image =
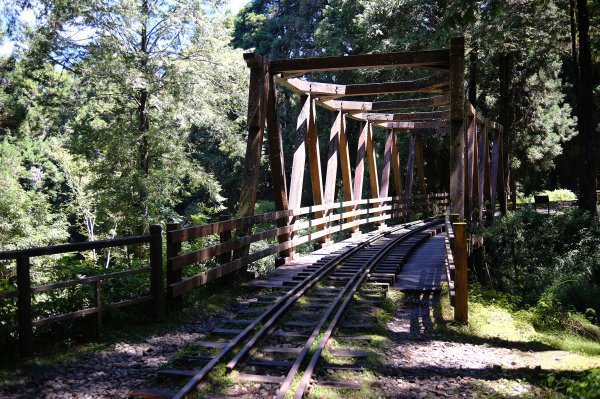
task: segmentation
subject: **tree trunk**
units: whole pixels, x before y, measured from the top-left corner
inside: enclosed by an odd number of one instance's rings
[[[499,71],[500,87],[499,105],[500,109],[500,122],[503,126],[503,142],[502,161],[504,168],[504,181],[500,189],[505,190],[501,193],[499,202],[501,211],[504,215],[507,209],[505,191],[512,187],[516,186],[514,180],[514,172],[511,167],[510,162],[513,137],[512,137],[513,111],[510,87],[512,79],[514,55],[510,53],[500,55]],[[516,196],[511,193],[511,197]]]
[[[476,109],[477,107],[477,61],[477,45],[474,43],[470,53],[469,60],[469,73],[468,96],[468,100]]]
[[[580,209],[596,214],[596,203],[594,181],[595,170],[594,157],[595,126],[594,115],[591,51],[589,33],[589,17],[587,0],[577,0],[577,12],[576,16],[578,39],[578,57],[576,65],[577,77],[577,109],[580,153],[579,202]]]
[[[138,167],[144,178],[148,176],[150,167],[149,141],[148,137],[149,127],[148,105],[149,101],[149,94],[147,88],[139,89],[138,126],[139,136],[140,140],[139,145],[139,162]],[[141,8],[142,24],[142,28],[140,34],[140,71],[145,75],[148,62],[148,47],[147,24],[149,12],[148,0],[142,0]],[[139,188],[139,200],[140,214],[142,219],[141,234],[149,234],[149,218],[148,199],[149,193],[144,181]]]

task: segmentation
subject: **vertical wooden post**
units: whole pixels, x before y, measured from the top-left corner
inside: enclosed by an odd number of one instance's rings
[[[28,257],[22,257],[16,259],[17,273],[18,297],[17,301],[19,342],[21,358],[31,357],[33,353],[33,336],[32,313],[32,296],[30,270],[30,263]]]
[[[338,160],[338,154],[340,146],[340,140],[341,132],[344,128],[344,119],[343,115],[340,111],[337,115],[330,132],[330,136],[328,146],[328,152],[326,174],[324,193],[324,204],[332,204],[335,200],[336,182],[337,178]],[[331,215],[333,210],[329,209],[325,214],[327,216]],[[330,223],[327,223],[325,228],[330,229]],[[327,235],[327,241],[329,241],[331,236]]]
[[[162,227],[159,225],[150,225],[150,255],[151,277],[151,293],[153,297],[153,314],[155,318],[160,319],[164,314],[164,301],[163,274],[163,260],[162,237]]]
[[[387,135],[384,149],[383,166],[381,178],[381,182],[379,190],[379,197],[382,198],[387,197],[389,193],[390,174],[392,166],[392,157],[393,137],[394,133],[390,128]]]
[[[358,200],[362,199],[362,193],[364,176],[365,162],[365,157],[367,150],[368,122],[367,124],[366,122],[359,136],[358,142],[357,155],[355,167],[354,183],[353,190],[353,194],[354,200]],[[354,228],[350,230],[351,235],[356,232],[360,232],[359,228]],[[354,206],[354,210],[358,208],[358,206]]]
[[[501,137],[499,129],[495,129],[494,134],[492,146],[491,175],[490,177],[491,191],[491,210],[492,216],[495,212],[498,190],[498,184],[500,181],[500,170],[499,168],[501,160],[500,143]]]
[[[275,206],[277,211],[288,210],[288,203],[286,182],[283,151],[281,129],[279,121],[276,88],[273,75],[270,70],[269,60],[264,59],[263,68],[267,96],[266,97],[266,112],[269,152],[269,160],[273,187],[273,191]],[[276,265],[284,265],[288,258],[292,256],[292,251],[288,249],[279,253],[280,258],[276,260]],[[277,220],[277,227],[283,227],[289,225],[289,218],[283,218]],[[281,243],[289,241],[290,237],[289,232],[278,236],[278,241]]]
[[[254,215],[254,211],[258,182],[258,175],[262,153],[266,107],[264,99],[263,64],[263,57],[253,54],[245,54],[244,57],[250,70],[250,76],[247,119],[248,127],[248,137],[247,142],[244,168],[242,174],[239,207],[239,215],[243,217]]]
[[[373,128],[371,123],[367,121],[367,158],[369,170],[369,182],[371,194],[371,198],[375,199],[379,197],[379,179],[376,158],[375,146],[373,142]],[[381,227],[385,225],[383,221],[378,221],[376,224]],[[374,216],[379,216],[382,214],[379,212],[374,212]]]
[[[455,295],[454,316],[455,320],[464,323],[468,323],[468,280],[467,257],[467,223],[454,223],[453,227],[454,233],[454,252],[455,274]]]
[[[309,97],[310,105],[309,110],[308,129],[306,143],[308,153],[311,182],[313,205],[319,205],[323,204],[323,189],[322,172],[319,147],[318,133],[316,123],[316,109],[315,100],[313,97]],[[315,248],[320,248],[326,241],[326,237],[320,237],[315,244]],[[323,218],[324,212],[320,211],[315,213],[316,218]],[[317,227],[318,232],[324,229],[324,225],[321,225]]]
[[[403,190],[401,176],[401,163],[397,148],[397,140],[396,135],[394,130],[392,128],[391,132],[392,138],[392,168],[394,180],[395,195],[400,198],[398,205],[403,206],[401,198],[403,194]],[[405,212],[401,211],[397,216],[403,216]]]
[[[471,218],[472,186],[473,172],[473,168],[470,161],[473,159],[472,152],[473,137],[476,129],[476,123],[475,116],[467,117],[468,123],[468,127],[464,134],[464,197],[464,219],[470,222]]]
[[[464,141],[463,137],[464,111],[464,37],[456,37],[451,39],[450,50],[450,95],[451,99],[450,110],[450,209],[451,213],[458,213],[464,219],[464,176],[463,163]]]
[[[479,137],[479,191],[481,196],[479,201],[480,209],[480,217],[485,216],[488,221],[490,221],[491,217],[487,208],[490,203],[490,170],[489,153],[488,134],[490,126],[490,121],[486,119]]]
[[[292,165],[289,192],[289,199],[288,203],[289,209],[296,209],[300,207],[303,188],[304,174],[306,163],[306,145],[305,145],[308,129],[308,124],[311,102],[309,96],[302,96],[303,104],[297,120],[296,135]]]
[[[415,165],[416,163],[419,184],[419,188],[420,194],[423,198],[426,204],[424,208],[420,208],[425,210],[423,215],[428,216],[429,212],[429,197],[427,196],[425,179],[424,172],[423,147],[421,134],[417,134],[415,137]]]
[[[228,251],[223,253],[218,256],[218,261],[220,265],[225,264],[231,261],[233,255],[232,251]],[[232,238],[232,230],[227,230],[219,233],[219,241],[221,244],[230,241]],[[224,221],[231,219],[231,215],[223,215],[219,220]],[[238,269],[237,273],[243,270],[242,269]]]
[[[412,133],[409,148],[409,152],[407,160],[407,168],[406,179],[404,187],[404,203],[407,208],[411,206],[412,189],[413,183],[414,169],[415,151],[415,147],[416,135]]]
[[[342,184],[344,199],[344,201],[351,201],[354,199],[353,192],[353,188],[351,171],[347,137],[345,129],[346,129],[345,114],[341,111],[338,112],[341,117],[341,121],[342,125],[339,132],[339,149],[340,167],[342,178]],[[350,212],[354,207],[345,207],[344,212]],[[352,228],[348,230],[352,234],[358,229]],[[354,220],[353,216],[346,219],[347,222]]]
[[[481,198],[481,195],[479,183],[479,152],[478,150],[480,133],[479,132],[480,127],[477,123],[476,118],[474,118],[475,126],[473,130],[473,134],[471,138],[472,144],[472,150],[470,151],[472,172],[471,173],[472,178],[471,183],[471,199],[472,197],[471,206],[473,207],[477,206],[478,210],[475,216],[480,221],[481,207],[479,206],[479,202]]]
[[[181,311],[183,306],[182,296],[181,295],[174,297],[171,285],[182,281],[182,273],[181,269],[175,270],[173,269],[171,259],[181,254],[181,243],[172,243],[169,232],[181,229],[181,223],[169,223],[167,226],[167,244],[166,248],[167,254],[167,289],[170,305],[172,311]]]
[[[507,203],[507,177],[506,175],[508,166],[506,162],[506,150],[504,144],[504,131],[502,125],[499,130],[499,147],[500,155],[499,176],[501,180],[500,183],[500,210],[503,215],[506,215],[508,210]]]

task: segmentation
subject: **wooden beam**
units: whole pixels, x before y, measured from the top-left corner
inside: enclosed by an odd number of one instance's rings
[[[482,186],[483,198],[484,204],[491,204],[491,188],[490,165],[490,151],[489,144],[490,124],[489,120],[484,126],[482,142],[480,147],[483,152],[483,171]],[[493,214],[491,216],[487,210],[486,214],[491,221]]]
[[[240,197],[239,204],[238,213],[240,217],[253,216],[256,200],[260,162],[262,154],[264,131],[265,100],[263,92],[264,87],[262,66],[263,62],[262,57],[254,54],[245,54],[244,57],[250,68],[250,78],[248,100],[248,111],[247,115],[248,133],[244,168],[242,173]]]
[[[265,73],[264,78],[267,83],[267,105],[266,113],[269,150],[269,158],[273,187],[273,191],[275,206],[277,211],[288,209],[288,202],[284,163],[283,150],[281,132],[278,115],[278,107],[276,95],[276,88],[274,83],[273,76],[268,69],[268,61],[265,59],[263,70]],[[280,259],[288,258],[292,253],[288,248],[280,253]],[[282,243],[289,240],[289,232],[278,237],[279,242]],[[285,227],[290,222],[280,218],[277,223],[278,227]],[[281,260],[277,263],[282,264]]]
[[[286,80],[278,78],[277,83],[299,94],[307,94],[313,96],[329,96],[333,98],[339,98],[347,96],[357,96],[387,94],[422,92],[427,93],[442,93],[447,91],[449,82],[447,74],[440,74],[429,77],[410,81],[403,81],[379,83],[354,84],[346,85],[306,81],[295,78]]]
[[[311,175],[311,183],[313,199],[312,205],[319,205],[323,204],[323,192],[322,173],[319,148],[318,134],[316,124],[316,112],[314,98],[309,97],[310,103],[309,121],[308,126],[307,147],[309,158],[309,167]]]
[[[379,197],[383,198],[388,196],[389,190],[390,173],[392,161],[392,154],[393,138],[394,134],[392,130],[389,130],[387,136],[384,149],[383,166],[381,178],[381,184],[379,190]]]
[[[390,129],[402,130],[425,129],[448,129],[448,121],[425,121],[423,122],[389,122],[377,123],[377,127],[378,126]]]
[[[395,193],[396,196],[401,197],[403,194],[403,190],[401,176],[401,162],[397,148],[397,140],[394,129],[391,130],[392,136],[392,167],[394,179]]]
[[[303,104],[297,120],[296,135],[289,191],[289,209],[296,209],[300,208],[303,189],[304,173],[306,165],[306,139],[308,135],[308,124],[311,104],[309,96],[305,96],[303,99]]]
[[[477,214],[478,220],[481,220],[481,207],[479,206],[479,202],[481,198],[481,192],[479,186],[479,146],[480,126],[476,123],[472,138],[472,161],[471,159],[472,167],[471,195],[475,201],[476,198],[477,202],[473,201],[472,206],[477,206],[478,210]]]
[[[415,149],[416,135],[411,135],[411,139],[409,147],[409,152],[407,160],[407,170],[405,183],[404,188],[404,203],[408,205],[412,196],[412,189],[414,172],[415,154]]]
[[[448,68],[448,50],[432,50],[431,51],[403,52],[330,57],[307,58],[280,60],[273,60],[270,65],[274,73],[300,73],[360,69],[391,67],[405,67],[443,69]]]
[[[381,113],[358,113],[354,114],[355,117],[374,122],[399,121],[417,121],[447,119],[449,118],[449,111],[435,111],[431,112],[424,112],[402,113],[389,114]]]
[[[465,144],[464,147],[464,182],[463,180],[465,194],[464,209],[465,220],[469,221],[471,217],[472,183],[473,168],[471,164],[472,156],[472,138],[474,134],[474,130],[476,127],[476,123],[474,117],[467,117],[468,123],[468,128],[465,130],[463,139]]]
[[[373,138],[372,125],[369,123],[367,123],[367,154],[369,170],[369,175],[371,194],[371,198],[378,198],[379,194],[379,182],[377,165],[376,161],[376,157],[375,146],[373,142]]]
[[[365,123],[363,128],[359,136],[355,169],[353,193],[354,200],[362,199],[362,192],[364,175],[365,163],[365,157],[367,149],[368,123]]]
[[[371,112],[389,110],[396,110],[446,106],[450,104],[450,96],[446,94],[432,97],[414,99],[410,99],[387,101],[372,102],[356,101],[347,101],[333,100],[321,101],[320,105],[332,111],[357,112]]]
[[[340,111],[337,115],[330,132],[328,147],[328,153],[326,174],[324,194],[324,204],[333,203],[335,200],[335,193],[338,163],[338,150],[340,146],[340,133],[343,128],[343,115]]]
[[[464,219],[464,167],[463,163],[464,145],[463,125],[464,103],[464,37],[451,38],[450,53],[450,96],[451,100],[450,107],[451,118],[450,131],[450,213],[459,215],[460,220]]]

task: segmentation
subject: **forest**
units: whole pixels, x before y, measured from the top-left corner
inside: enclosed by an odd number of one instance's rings
[[[596,193],[600,186],[600,0],[250,0],[234,15],[223,0],[15,0],[4,0],[0,7],[0,252],[55,244],[88,242],[149,233],[151,226],[172,223],[193,226],[239,216],[240,190],[246,150],[249,76],[243,53],[253,52],[274,59],[366,54],[448,48],[451,37],[464,36],[466,44],[466,96],[476,109],[504,126],[506,174],[512,211],[489,226],[471,226],[485,241],[485,252],[473,261],[473,279],[483,286],[503,292],[524,308],[532,309],[537,325],[551,328],[573,324],[572,314],[582,315],[597,338],[600,315],[600,233]],[[140,257],[140,250],[127,249],[40,259],[33,263],[35,283],[43,283],[127,269]],[[449,138],[434,134],[423,139],[427,191],[448,192]],[[420,71],[397,68],[314,73],[311,80],[346,84],[421,78]],[[285,163],[289,177],[300,99],[282,88],[278,94]],[[260,161],[257,214],[275,210],[269,163],[265,150]],[[552,200],[563,201],[568,208],[549,218],[530,210],[532,195],[550,191]],[[74,310],[73,303],[89,293],[72,291],[50,298],[39,314]],[[332,115],[317,109],[321,154],[326,154]],[[15,265],[0,260],[0,291],[15,288]],[[112,288],[106,293],[120,299],[148,287],[133,278],[125,286]],[[15,318],[15,307],[0,297],[0,326]],[[356,141],[362,126],[351,120],[347,126],[349,140]],[[302,204],[311,200],[309,183],[305,181]],[[399,139],[398,147],[406,153],[409,136]],[[383,140],[379,140],[377,152],[383,153]],[[355,159],[356,149],[350,148],[350,159]]]

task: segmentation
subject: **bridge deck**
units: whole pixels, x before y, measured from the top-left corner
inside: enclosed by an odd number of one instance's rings
[[[445,269],[445,258],[444,235],[438,235],[428,240],[413,253],[409,257],[397,279],[393,288],[409,291],[423,291],[440,290],[441,282],[446,280]],[[257,278],[245,283],[246,286],[268,288],[278,288],[298,281],[301,272],[308,272],[312,266],[321,264],[347,249],[359,244],[375,232],[355,236],[302,256],[285,265],[275,269],[268,276]]]
[[[402,270],[393,288],[405,291],[431,291],[440,290],[442,281],[446,281],[444,235],[437,235],[428,240],[411,255]]]

